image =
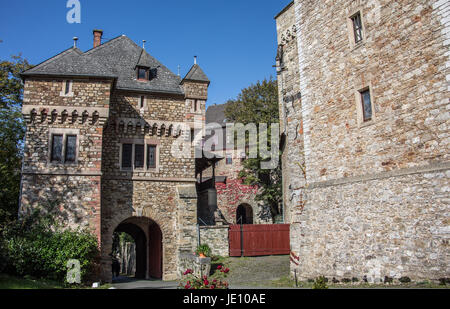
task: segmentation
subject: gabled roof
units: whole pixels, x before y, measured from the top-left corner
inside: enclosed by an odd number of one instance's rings
[[[184,78],[182,82],[187,81],[197,81],[210,83],[210,81],[206,75],[203,71],[198,64],[194,64],[191,68],[190,70]]]
[[[147,92],[169,93],[174,94],[185,94],[180,84],[181,80],[179,76],[176,75],[127,37],[124,34],[84,53],[80,50],[76,48],[72,48],[23,73],[22,76],[41,75],[78,76],[109,77],[113,77],[117,78],[116,88],[122,90],[129,90]],[[137,65],[144,65],[153,70],[152,79],[145,82],[137,80],[137,75],[135,70]]]
[[[138,61],[137,66],[146,67],[148,67],[148,69],[151,65],[151,61],[152,63],[150,56],[145,50],[146,49],[142,49],[141,54]]]

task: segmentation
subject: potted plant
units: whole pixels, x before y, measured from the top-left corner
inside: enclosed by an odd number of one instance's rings
[[[210,247],[206,244],[202,244],[198,246],[195,252],[200,258],[210,257],[209,256],[211,255],[211,251]]]

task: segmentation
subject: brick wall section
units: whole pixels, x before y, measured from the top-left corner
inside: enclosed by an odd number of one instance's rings
[[[448,1],[342,1],[324,3],[317,1],[294,1],[299,71],[297,81],[301,94],[301,119],[303,123],[303,143],[299,145],[288,139],[287,149],[298,146],[300,154],[304,153],[307,183],[296,191],[301,203],[291,203],[291,248],[300,258],[300,266],[290,265],[303,280],[323,275],[340,279],[366,276],[372,282],[377,282],[385,276],[397,278],[408,276],[414,280],[436,279],[450,275],[448,250],[449,224],[446,214],[449,209],[448,201],[449,155],[449,106]],[[357,92],[367,86],[371,88],[374,111],[374,121],[364,124],[358,119]],[[364,42],[356,47],[349,39],[348,19],[356,11],[362,11]],[[296,178],[291,173],[284,187],[290,187]],[[302,161],[302,155],[288,155],[291,161]],[[284,163],[284,170],[291,169]]]
[[[228,234],[229,226],[201,226],[200,229],[200,234],[201,244],[208,244],[211,249],[211,254],[213,255],[227,257],[229,256],[229,241]]]
[[[26,80],[24,87],[24,97],[23,101],[25,105],[43,105],[66,106],[71,106],[90,107],[94,106],[101,107],[109,107],[109,102],[111,86],[112,82],[94,79],[74,79],[72,87],[73,96],[60,96],[61,91],[63,91],[63,79],[59,78],[52,79],[50,78],[31,78]]]
[[[56,205],[56,212],[59,218],[73,228],[80,226],[88,228],[100,238],[100,186],[103,125],[105,120],[102,110],[108,109],[111,82],[92,80],[73,80],[72,91],[76,96],[63,98],[60,94],[64,81],[56,79],[26,79],[25,86],[23,111],[29,111],[34,108],[37,113],[36,119],[32,122],[29,113],[24,112],[27,125],[27,129],[25,137],[21,203],[20,214],[24,215],[36,207],[44,207],[50,203]],[[50,134],[55,131],[64,132],[69,129],[78,132],[78,164],[70,165],[50,162]],[[78,120],[72,123],[71,111],[67,119],[62,118],[62,113],[65,109],[70,111],[76,109],[80,116]],[[97,110],[101,112],[101,118],[94,123],[92,119],[92,110]],[[86,122],[81,121],[81,115],[86,108],[91,112]],[[58,110],[58,116],[52,122],[51,115],[52,110]],[[49,114],[45,120],[41,119],[41,113],[44,109]]]
[[[183,85],[184,87],[185,94],[187,98],[202,99],[207,99],[208,89],[208,84],[206,83],[201,82],[185,81]]]

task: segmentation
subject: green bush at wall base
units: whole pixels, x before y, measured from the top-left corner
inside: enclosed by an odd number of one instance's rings
[[[21,276],[30,276],[55,280],[62,282],[66,282],[67,268],[67,262],[71,259],[75,259],[80,262],[81,270],[81,279],[86,279],[93,269],[96,259],[99,255],[97,239],[91,233],[79,230],[65,230],[53,229],[39,224],[27,229],[20,229],[20,223],[16,223],[11,226],[1,231],[0,232],[0,244],[1,254],[0,259],[4,264],[4,268],[2,271]]]

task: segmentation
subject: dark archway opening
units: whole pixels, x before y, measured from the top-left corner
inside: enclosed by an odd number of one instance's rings
[[[132,237],[134,241],[135,254],[132,254],[134,257],[135,270],[134,277],[138,279],[145,279],[147,271],[147,239],[145,234],[143,230],[138,226],[134,224],[130,223],[122,223],[115,229],[115,234],[125,233]],[[122,261],[121,270],[125,269]],[[117,248],[113,248],[113,252],[117,252]],[[113,241],[113,244],[117,244],[117,241]]]
[[[253,224],[253,210],[251,206],[247,204],[242,204],[238,206],[236,213],[236,223],[239,224]]]

